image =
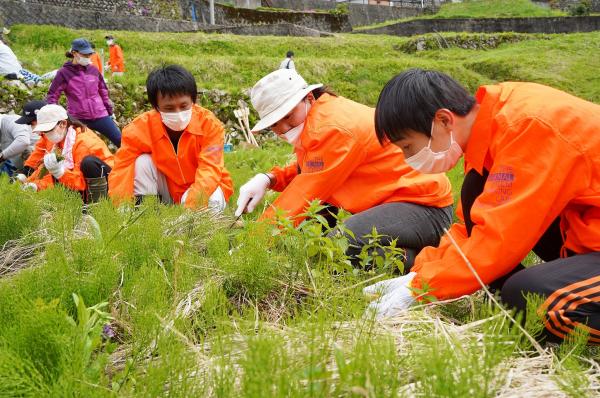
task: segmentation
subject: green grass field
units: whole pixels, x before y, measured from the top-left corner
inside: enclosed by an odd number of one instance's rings
[[[113,396],[318,397],[426,397],[591,396],[598,393],[597,351],[582,344],[582,335],[560,346],[536,347],[494,306],[479,294],[453,302],[416,308],[399,317],[380,323],[364,316],[363,287],[390,274],[388,263],[371,270],[348,269],[340,252],[344,243],[324,238],[311,223],[300,231],[289,228],[279,230],[248,220],[243,228],[230,229],[231,208],[223,218],[147,202],[137,212],[127,206],[116,210],[108,201],[94,206],[87,217],[76,194],[57,189],[33,194],[0,179],[0,390],[0,396],[23,397],[58,396],[109,397]],[[119,83],[124,86],[124,101],[138,101],[147,72],[158,64],[178,62],[192,70],[200,86],[240,93],[277,66],[286,50],[296,50],[298,70],[311,82],[324,82],[342,95],[374,106],[384,82],[404,68],[416,66],[446,70],[474,91],[478,85],[505,80],[528,80],[547,83],[600,103],[599,57],[600,33],[542,36],[488,50],[439,49],[410,54],[398,50],[410,39],[376,36],[342,35],[331,38],[240,37],[224,35],[115,32],[125,50],[128,73]],[[106,32],[17,25],[9,37],[14,50],[32,71],[42,72],[59,66],[71,39],[82,36],[92,38],[100,48]],[[264,148],[225,155],[237,188],[255,173],[289,160],[291,149],[281,142],[268,142]],[[540,331],[540,324],[531,313],[525,328],[534,336]],[[457,194],[463,175],[458,167],[449,174]]]

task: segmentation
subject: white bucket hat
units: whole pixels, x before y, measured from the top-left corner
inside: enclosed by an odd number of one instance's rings
[[[323,86],[323,84],[318,84],[308,85],[306,81],[294,70],[288,69],[279,69],[262,78],[251,90],[251,101],[260,116],[260,120],[252,129],[253,133],[267,128],[276,123],[284,117],[309,93],[313,90]]]
[[[33,130],[35,132],[47,132],[51,130],[55,127],[57,123],[63,120],[67,120],[68,116],[66,110],[62,106],[55,104],[48,104],[39,109],[37,113],[37,124]]]

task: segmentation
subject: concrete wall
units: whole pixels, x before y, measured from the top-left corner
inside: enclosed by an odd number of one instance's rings
[[[481,33],[504,32],[535,33],[566,33],[600,31],[600,16],[589,16],[587,17],[559,17],[537,18],[518,18],[454,19],[438,19],[418,20],[405,22],[374,29],[364,30],[356,33],[377,34],[385,34],[401,36],[409,36],[437,32],[466,32]]]
[[[251,8],[253,9],[261,6],[261,0],[235,0],[233,4],[237,7],[246,8]]]
[[[215,7],[215,23],[222,25],[272,24],[289,23],[325,32],[350,32],[352,29],[347,15],[335,15],[327,13],[317,13],[290,11],[291,12],[278,12],[260,11],[242,8],[237,8],[216,4]],[[208,1],[204,0],[193,0],[196,10],[198,22],[205,23],[209,23],[209,12]]]

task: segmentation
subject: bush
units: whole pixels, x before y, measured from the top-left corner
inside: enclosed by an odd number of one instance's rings
[[[570,16],[585,16],[590,15],[591,11],[592,11],[591,0],[580,0],[578,4],[575,4],[570,6],[568,11]]]
[[[348,15],[349,13],[349,9],[348,4],[344,3],[340,4],[337,4],[335,8],[329,11],[331,13],[329,14],[338,15]]]
[[[4,204],[0,209],[0,246],[4,245],[8,240],[16,239],[34,230],[39,223],[40,211],[31,197],[32,193],[22,191],[17,184],[10,184],[7,177],[0,177],[0,195]]]

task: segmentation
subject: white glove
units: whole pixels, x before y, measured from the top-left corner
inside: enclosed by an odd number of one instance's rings
[[[25,191],[28,190],[35,192],[38,190],[37,185],[33,183],[29,182],[27,182],[21,185],[21,189]]]
[[[217,187],[213,194],[209,197],[208,202],[208,206],[213,212],[218,213],[222,213],[226,206],[226,200],[223,192],[221,188]]]
[[[363,293],[367,295],[381,294],[381,296],[370,304],[367,311],[374,311],[378,319],[389,317],[396,315],[404,310],[408,309],[416,301],[409,287],[416,274],[415,272],[411,272],[406,275],[400,277],[378,282],[363,289]]]
[[[238,217],[244,212],[251,213],[261,201],[265,194],[271,182],[269,177],[265,174],[257,174],[250,180],[240,188],[240,193],[237,202],[237,208],[235,212],[235,216]]]
[[[184,193],[181,198],[180,203],[180,204],[184,205],[186,201],[189,194],[190,188],[188,188]]]
[[[15,176],[15,179],[21,183],[22,184],[26,184],[27,182],[27,177],[23,174],[20,173]]]
[[[49,153],[44,156],[43,160],[45,166],[48,171],[54,178],[59,179],[63,176],[65,172],[64,161],[58,161],[55,153]]]

